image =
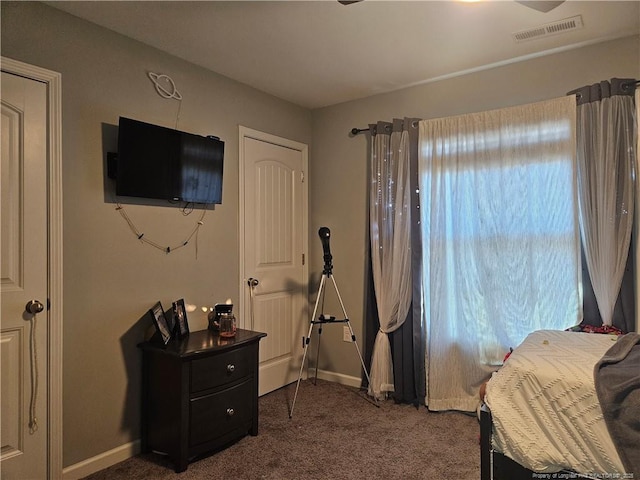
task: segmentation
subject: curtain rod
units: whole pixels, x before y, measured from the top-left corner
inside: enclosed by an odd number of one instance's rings
[[[350,130],[350,135],[355,136],[361,133],[370,131],[370,127],[364,128],[355,128],[355,127]],[[636,86],[640,86],[640,80],[633,82]],[[416,127],[418,122],[414,121],[413,123],[412,121],[412,127]]]
[[[370,131],[369,127],[365,128],[352,128],[349,133],[353,136],[355,136],[361,133]],[[417,128],[419,122],[414,120],[414,121],[410,123],[413,128]],[[375,130],[375,125],[374,128]]]

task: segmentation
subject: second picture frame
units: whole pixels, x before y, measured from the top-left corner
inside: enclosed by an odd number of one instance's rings
[[[189,329],[187,315],[184,302],[184,299],[180,299],[172,303],[172,308],[175,321],[175,331],[178,337],[183,337],[189,335]]]

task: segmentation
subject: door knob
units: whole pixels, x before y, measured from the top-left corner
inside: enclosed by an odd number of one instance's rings
[[[34,315],[40,313],[44,310],[44,306],[40,301],[36,300],[31,300],[26,304],[25,308],[27,312]]]
[[[250,287],[254,287],[258,285],[259,283],[258,279],[253,278],[249,278],[247,283]]]

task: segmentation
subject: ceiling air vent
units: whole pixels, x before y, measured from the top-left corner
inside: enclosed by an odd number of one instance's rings
[[[583,24],[581,15],[572,17],[522,31],[512,34],[514,39],[518,43],[557,34],[579,29],[583,27]]]

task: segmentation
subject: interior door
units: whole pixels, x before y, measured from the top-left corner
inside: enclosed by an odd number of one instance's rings
[[[307,149],[305,145],[241,127],[240,139],[241,157],[241,256],[243,304],[242,309],[242,325],[246,328],[266,333],[260,344],[259,394],[262,395],[297,380],[303,351],[302,340],[308,327],[307,310],[307,267],[305,258],[307,247],[307,188],[304,176],[307,166]]]
[[[47,478],[48,415],[47,402],[47,331],[48,313],[46,308],[48,292],[47,277],[48,258],[47,253],[47,84],[2,71],[1,134],[1,265],[1,312],[2,324],[0,340],[1,368],[0,402],[1,406],[1,442],[0,459],[3,479]]]

